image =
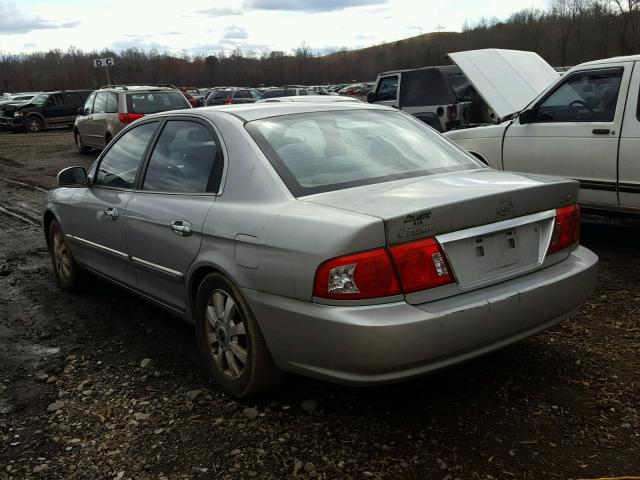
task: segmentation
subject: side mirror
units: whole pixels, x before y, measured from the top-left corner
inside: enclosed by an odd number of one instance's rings
[[[520,122],[520,124],[525,124],[532,123],[534,122],[536,118],[536,114],[534,110],[526,110],[522,112],[521,112],[518,117]]]
[[[367,102],[369,103],[373,103],[377,101],[377,94],[374,92],[369,92],[367,95]]]
[[[83,167],[78,166],[74,166],[63,169],[59,172],[57,178],[58,182],[58,186],[63,187],[85,187],[89,185],[89,178],[86,171]]]
[[[80,115],[84,115],[84,107],[79,107],[77,111],[77,114]]]

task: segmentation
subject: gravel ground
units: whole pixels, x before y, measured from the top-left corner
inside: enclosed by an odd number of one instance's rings
[[[640,474],[640,378],[639,271],[637,267],[640,227],[634,222],[583,221],[583,243],[601,256],[601,269],[595,293],[576,315],[549,331],[484,358],[415,381],[374,389],[349,389],[290,375],[279,389],[242,403],[221,394],[198,366],[193,328],[110,284],[96,280],[83,295],[69,295],[56,288],[38,219],[44,193],[55,181],[55,174],[63,165],[89,165],[95,156],[81,156],[73,150],[72,135],[68,131],[37,134],[0,134],[0,479],[246,479],[318,478],[335,479],[579,479]]]

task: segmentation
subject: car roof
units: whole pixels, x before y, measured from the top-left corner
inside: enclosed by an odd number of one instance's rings
[[[224,112],[235,116],[246,122],[267,118],[293,114],[310,113],[328,111],[367,110],[393,110],[389,107],[361,102],[326,102],[318,101],[317,103],[303,102],[286,102],[258,103],[205,107],[191,110],[187,113],[199,115],[209,116],[218,112]]]
[[[591,61],[579,64],[572,68],[581,67],[595,65],[607,64],[612,63],[623,62],[640,61],[640,55],[637,54],[635,55],[612,57],[601,59]]]

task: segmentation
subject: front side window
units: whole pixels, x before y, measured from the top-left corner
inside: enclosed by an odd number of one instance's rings
[[[107,97],[107,93],[105,92],[100,92],[96,94],[96,96],[94,104],[93,113],[105,113]]]
[[[286,115],[247,122],[246,128],[272,164],[291,192],[296,196],[301,196],[326,191],[452,171],[481,168],[481,164],[451,145],[419,120],[400,112],[358,110]]]
[[[254,90],[250,90],[250,93],[251,97],[257,100],[261,99],[262,97],[262,96],[258,91]]]
[[[194,193],[217,192],[220,182],[222,167],[222,154],[215,137],[211,131],[202,124],[190,121],[182,121],[172,120],[167,122],[161,134],[150,158],[143,184],[143,190],[166,192]]]
[[[235,92],[233,96],[234,98],[247,99],[252,98],[247,90],[239,90]]]
[[[378,87],[376,92],[378,101],[383,101],[394,100],[397,98],[398,82],[398,75],[393,75],[395,76],[384,77],[379,81]]]
[[[46,106],[49,107],[55,107],[60,106],[63,104],[61,95],[57,94],[55,95],[50,95],[47,100],[46,102]]]
[[[87,115],[93,113],[93,106],[96,93],[92,93],[88,98],[85,103],[83,108],[84,112],[84,115]]]
[[[540,104],[535,109],[535,122],[610,122],[614,120],[623,69],[614,70],[583,72],[570,75],[557,89]]]
[[[116,141],[103,157],[99,165],[94,185],[117,188],[133,188],[138,168],[143,159],[146,148],[157,127],[158,122],[151,122],[133,128],[120,137]]]

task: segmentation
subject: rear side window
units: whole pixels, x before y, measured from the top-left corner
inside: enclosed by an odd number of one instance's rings
[[[99,165],[94,185],[117,188],[133,188],[138,168],[143,159],[146,148],[158,125],[158,122],[151,122],[133,128],[120,137],[109,149],[103,157]]]
[[[62,97],[65,105],[74,106],[80,106],[82,103],[81,99],[79,95],[74,93],[65,93]]]
[[[165,111],[190,108],[190,104],[181,92],[145,92],[143,93],[129,93],[126,95],[127,103],[127,113],[133,113],[150,114]]]
[[[105,92],[100,92],[96,94],[93,110],[94,113],[105,113],[107,98],[107,93]]]
[[[111,92],[107,94],[105,112],[108,113],[118,113],[118,97],[116,93]]]
[[[402,106],[444,106],[456,103],[456,95],[452,88],[447,75],[437,69],[422,69],[403,73],[400,91],[400,101]]]
[[[144,190],[164,192],[198,193],[217,192],[220,183],[222,168],[222,153],[215,136],[208,128],[197,122],[172,120],[167,122],[160,136],[149,161],[143,185]]]
[[[246,90],[239,90],[234,93],[234,98],[243,98],[247,99],[251,98],[251,97],[250,93]]]
[[[394,100],[397,98],[398,80],[398,76],[396,75],[387,77],[383,77],[380,81],[376,92],[378,101],[383,101]]]

